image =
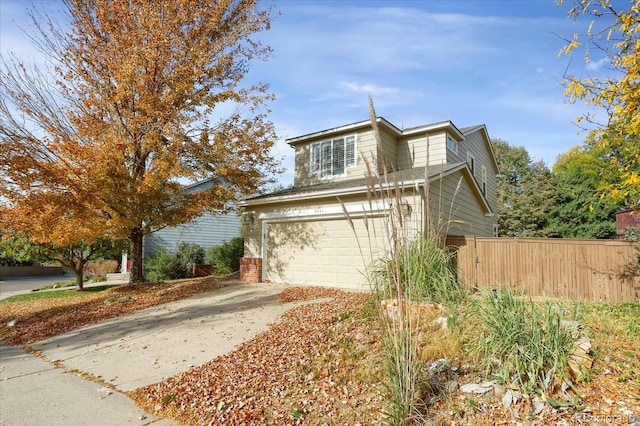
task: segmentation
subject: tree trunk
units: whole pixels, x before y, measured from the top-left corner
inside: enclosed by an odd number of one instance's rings
[[[138,228],[130,230],[129,241],[130,239],[130,254],[131,258],[130,279],[129,283],[131,284],[145,282],[143,267],[143,236],[142,231]]]
[[[69,249],[69,259],[67,265],[63,260],[57,259],[62,265],[68,267],[74,273],[76,286],[78,291],[82,291],[83,289],[84,278],[83,274],[84,270],[84,262],[82,259],[78,259],[74,254],[73,249]]]
[[[75,281],[77,289],[81,291],[84,289],[83,286],[84,282],[83,271],[83,267],[80,267],[76,269],[72,269],[75,275]]]

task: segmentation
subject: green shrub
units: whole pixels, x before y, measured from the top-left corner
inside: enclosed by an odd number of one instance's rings
[[[216,274],[219,275],[228,274],[239,270],[240,266],[240,259],[244,253],[244,239],[241,237],[237,237],[220,245],[211,247],[206,254],[206,261],[213,266]]]
[[[182,242],[178,245],[176,253],[176,257],[181,264],[186,265],[190,263],[197,264],[204,264],[205,253],[203,249],[200,245],[191,243]]]
[[[164,248],[160,248],[156,253],[145,260],[145,273],[147,280],[154,282],[159,281],[184,278],[187,276],[187,270],[186,265],[182,263],[178,257],[170,254]]]

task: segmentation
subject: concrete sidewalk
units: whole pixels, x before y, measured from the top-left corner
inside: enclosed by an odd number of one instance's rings
[[[22,425],[26,426],[45,425],[57,426],[62,425],[84,426],[89,425],[150,425],[163,426],[176,425],[173,421],[156,417],[137,407],[132,400],[122,393],[106,388],[97,383],[85,380],[74,374],[68,373],[18,348],[7,345],[0,342],[0,425],[13,426]]]
[[[286,287],[272,284],[236,283],[210,293],[170,303],[86,327],[34,344],[31,348],[41,351],[47,360],[60,362],[67,369],[89,373],[114,386],[117,390],[108,395],[108,390],[98,383],[86,381],[75,375],[70,374],[16,348],[2,346],[0,393],[0,425],[36,425],[53,424],[78,425],[96,424],[107,425],[136,424],[171,425],[172,421],[160,420],[136,407],[122,392],[158,382],[232,351],[236,346],[263,331],[285,311],[304,302],[279,304],[279,294]]]

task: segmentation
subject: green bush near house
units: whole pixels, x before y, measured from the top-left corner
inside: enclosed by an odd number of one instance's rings
[[[175,256],[162,247],[154,254],[145,260],[145,275],[148,281],[160,281],[185,278],[190,278],[190,276],[188,264],[204,264],[205,253],[203,248],[197,244],[183,242],[178,245]]]
[[[203,264],[205,257],[205,252],[203,248],[198,244],[182,242],[178,246],[176,254],[176,257],[180,263],[186,266],[191,263],[196,264]]]
[[[241,237],[237,237],[218,246],[211,247],[207,252],[205,258],[206,262],[213,265],[216,274],[219,275],[228,274],[239,270],[240,266],[240,259],[244,253],[244,239]]]
[[[147,280],[152,282],[183,278],[187,277],[187,269],[186,264],[183,264],[177,255],[172,255],[163,248],[161,248],[152,256],[146,259],[145,264],[145,273]]]

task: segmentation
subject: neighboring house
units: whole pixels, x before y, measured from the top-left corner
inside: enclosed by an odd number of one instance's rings
[[[238,204],[245,209],[245,256],[242,260],[241,271],[246,280],[352,288],[364,288],[366,267],[372,259],[383,257],[390,246],[389,227],[391,222],[403,221],[405,232],[416,235],[424,229],[427,210],[432,223],[439,223],[446,235],[497,236],[496,176],[498,167],[485,125],[461,128],[448,121],[407,129],[399,129],[383,118],[377,118],[377,125],[381,139],[380,149],[376,142],[371,121],[367,120],[286,140],[295,150],[294,186],[290,189],[243,199]],[[389,186],[398,188],[391,197],[381,195]],[[384,168],[390,171],[385,177]]]
[[[241,220],[236,210],[229,213],[217,215],[206,213],[184,224],[174,227],[167,227],[145,237],[144,242],[144,257],[151,256],[161,247],[165,248],[169,253],[175,253],[180,243],[188,243],[200,245],[206,252],[210,247],[219,245],[236,237],[240,236]],[[206,188],[211,185],[209,181],[204,181],[189,186],[184,189],[187,191],[198,191]]]
[[[640,213],[631,209],[627,209],[616,214],[616,228],[618,236],[623,235],[627,228],[636,228],[640,229]]]

